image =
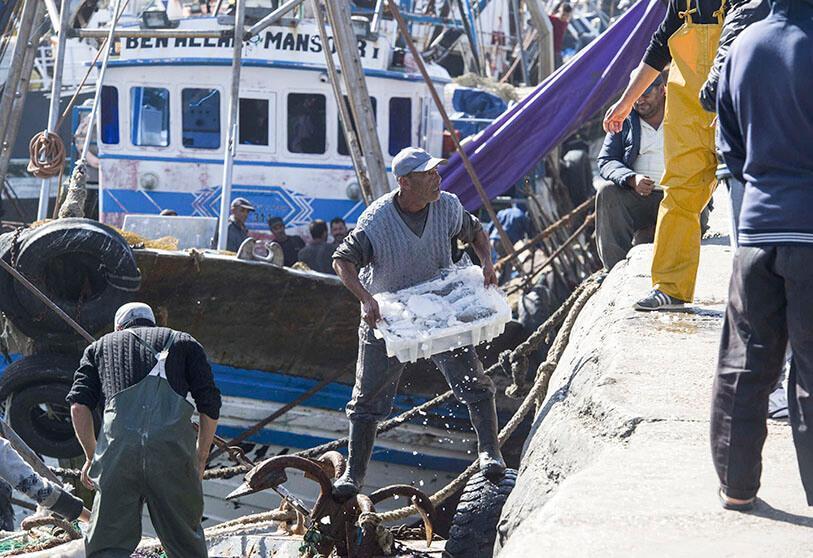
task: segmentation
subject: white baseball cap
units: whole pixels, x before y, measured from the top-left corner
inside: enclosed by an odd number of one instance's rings
[[[114,324],[115,329],[122,329],[132,322],[138,319],[146,319],[155,325],[155,319],[154,314],[150,306],[144,303],[138,302],[132,302],[123,305],[118,309],[115,315]]]

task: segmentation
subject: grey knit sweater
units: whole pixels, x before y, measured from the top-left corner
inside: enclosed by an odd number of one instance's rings
[[[420,238],[411,230],[399,215],[393,202],[396,191],[381,197],[368,207],[358,220],[357,228],[365,233],[373,247],[373,261],[362,269],[359,275],[361,282],[371,294],[396,291],[434,278],[439,271],[452,265],[451,240],[461,230],[464,210],[457,197],[453,194],[442,192],[439,200],[430,204],[426,224]]]

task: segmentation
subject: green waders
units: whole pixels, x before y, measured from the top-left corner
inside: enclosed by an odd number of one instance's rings
[[[196,465],[196,436],[191,421],[193,406],[175,392],[167,381],[164,366],[169,349],[175,339],[174,332],[166,345],[159,354],[136,335],[137,340],[156,356],[157,364],[142,381],[114,395],[106,404],[103,423],[89,475],[97,488],[90,525],[85,544],[88,558],[128,558],[139,544],[142,534],[141,521],[142,505],[146,502],[152,523],[169,558],[195,558],[208,556],[201,522],[203,507],[202,488]]]

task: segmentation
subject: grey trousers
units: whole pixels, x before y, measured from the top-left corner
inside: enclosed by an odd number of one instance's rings
[[[813,279],[813,246],[808,245],[739,247],[736,251],[713,391],[710,434],[713,459],[722,487],[729,497],[746,500],[756,495],[760,485],[762,448],[767,435],[766,421],[769,397],[782,371],[788,338],[793,352],[788,383],[789,414],[800,473],[809,506],[813,504],[813,432],[809,423],[813,423]]]
[[[384,341],[375,337],[370,327],[363,323],[359,329],[359,348],[354,388],[351,401],[346,405],[346,414],[351,421],[379,421],[385,419],[391,412],[401,375],[406,365],[395,358],[388,358]],[[434,355],[432,360],[444,376],[455,396],[460,402],[468,405],[493,398],[496,390],[492,381],[484,372],[483,367],[473,346]]]
[[[625,258],[632,246],[634,234],[637,230],[656,226],[659,204],[663,198],[663,191],[655,190],[648,196],[642,196],[629,188],[623,188],[610,181],[597,186],[596,203],[596,239],[599,255],[604,267],[608,271]]]

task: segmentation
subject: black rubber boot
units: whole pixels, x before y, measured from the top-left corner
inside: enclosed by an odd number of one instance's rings
[[[371,421],[358,421],[350,420],[347,467],[344,473],[334,484],[332,494],[334,498],[340,501],[344,501],[358,494],[361,489],[373,448],[376,435],[377,422]]]
[[[498,439],[498,426],[495,399],[491,398],[468,405],[471,423],[477,433],[479,466],[484,475],[491,480],[498,479],[505,473],[506,465],[500,451]]]

